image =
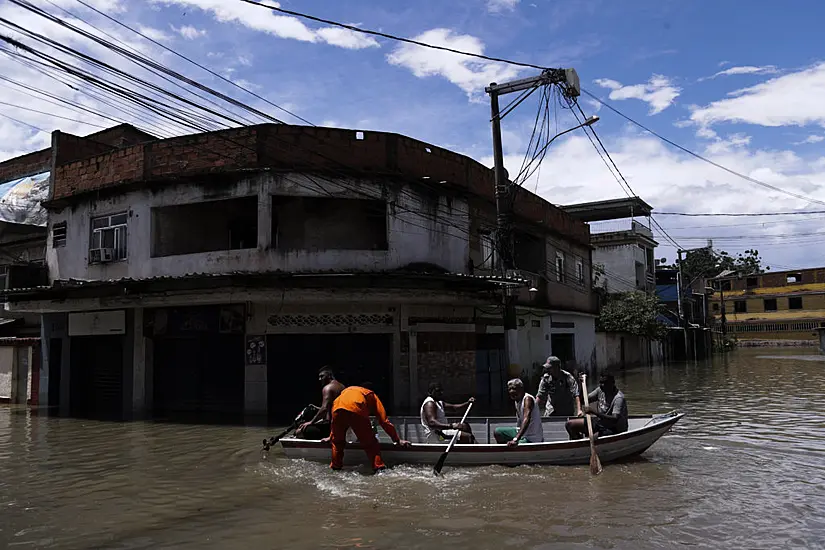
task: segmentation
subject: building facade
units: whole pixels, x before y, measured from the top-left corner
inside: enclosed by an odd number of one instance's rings
[[[819,339],[817,329],[825,326],[825,267],[799,270],[767,273],[744,276],[733,276],[713,281],[716,291],[711,301],[711,310],[718,329],[740,340],[810,341],[813,346]]]
[[[346,384],[370,384],[396,412],[416,411],[430,381],[441,380],[450,396],[477,395],[480,406],[492,409],[506,404],[500,300],[504,288],[515,294],[522,311],[530,311],[540,323],[524,325],[524,361],[549,354],[554,332],[573,335],[573,353],[590,362],[594,306],[588,271],[575,272],[589,255],[589,228],[533,194],[522,192],[514,203],[517,273],[496,276],[493,233],[495,214],[491,171],[469,158],[396,134],[276,125],[263,125],[163,140],[149,138],[108,148],[59,132],[53,136],[46,257],[50,284],[6,291],[7,310],[42,314],[43,353],[39,400],[66,415],[125,418],[150,414],[267,415],[276,422],[289,419],[308,402],[317,402],[317,368],[330,364]]]

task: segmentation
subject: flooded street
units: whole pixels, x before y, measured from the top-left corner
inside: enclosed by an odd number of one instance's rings
[[[0,548],[247,548],[468,548],[671,548],[685,546],[704,548],[825,548],[825,362],[790,358],[794,351],[740,350],[713,363],[636,368],[617,375],[617,384],[627,394],[631,415],[682,409],[688,416],[635,463],[606,466],[602,476],[591,478],[587,466],[454,469],[447,465],[444,478],[434,478],[429,467],[402,467],[375,478],[358,471],[335,475],[323,465],[286,461],[279,450],[261,461],[260,440],[277,432],[273,429],[150,423],[117,424],[30,416],[25,411],[0,408]]]

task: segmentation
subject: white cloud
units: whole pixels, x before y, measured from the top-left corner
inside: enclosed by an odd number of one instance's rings
[[[138,25],[138,30],[143,34],[153,40],[160,42],[169,41],[171,40],[171,36],[165,32],[161,30],[154,28],[141,25]]]
[[[804,126],[810,124],[825,126],[825,103],[821,99],[825,94],[825,62],[815,66],[796,72],[777,77],[757,85],[732,92],[729,98],[716,101],[702,107],[694,107],[690,118],[695,123],[703,127],[722,122],[738,122],[772,127],[785,126]]]
[[[620,82],[609,79],[598,79],[594,81],[597,85],[611,90],[609,97],[612,100],[638,99],[651,105],[650,114],[654,115],[660,113],[670,106],[681,93],[681,89],[673,85],[667,77],[660,75],[653,75],[647,83],[641,84],[624,86]]]
[[[811,135],[800,141],[794,143],[794,145],[813,144],[819,143],[825,140],[825,136],[819,135]]]
[[[154,4],[177,5],[197,8],[211,13],[217,21],[224,23],[238,23],[250,29],[271,34],[280,38],[297,40],[314,43],[322,42],[349,49],[359,49],[379,46],[378,42],[371,37],[343,29],[329,27],[316,30],[311,29],[296,17],[279,15],[267,9],[237,1],[217,0],[151,0]],[[263,3],[275,7],[280,6],[275,2],[265,0]]]
[[[173,26],[172,28],[185,39],[192,40],[206,36],[207,32],[206,30],[199,29],[193,26],[189,25],[185,25],[178,28]]]
[[[765,66],[735,66],[718,72],[708,77],[699,78],[699,81],[703,81],[716,78],[722,76],[747,75],[776,74],[778,71],[777,67],[770,65]]]
[[[659,211],[696,212],[768,212],[819,209],[823,206],[761,187],[725,172],[707,163],[674,150],[656,138],[635,131],[618,136],[600,136],[635,193]],[[809,265],[825,255],[825,239],[807,236],[806,247],[786,245],[796,240],[774,236],[795,232],[809,232],[802,223],[761,225],[739,227],[741,219],[680,218],[661,216],[656,218],[683,247],[701,246],[707,238],[713,238],[717,247],[734,252],[755,246],[771,262],[787,265]],[[527,182],[524,186],[556,204],[571,204],[626,196],[600,159],[587,138],[578,133],[568,138],[562,138],[551,146],[539,177]],[[737,134],[708,146],[700,152],[722,165],[775,186],[806,196],[825,201],[825,157],[805,158],[789,150],[763,150],[751,145],[748,136]],[[504,164],[512,174],[518,169],[524,157],[522,152],[507,154]],[[705,228],[702,224],[738,224],[732,229]],[[661,255],[672,254],[664,238],[659,238]],[[821,219],[811,223],[821,232]],[[482,158],[482,162],[491,167],[491,158]],[[753,238],[731,238],[738,235],[747,235]]]
[[[494,13],[498,13],[504,11],[511,11],[515,9],[518,4],[520,0],[487,0],[487,8],[489,12]]]
[[[430,49],[410,44],[402,44],[386,57],[390,64],[406,67],[417,77],[422,78],[434,76],[441,76],[465,91],[471,100],[477,100],[484,96],[484,87],[493,82],[501,82],[513,78],[519,74],[519,69],[510,65],[482,60],[448,52]],[[415,37],[415,40],[477,54],[484,54],[484,44],[476,36],[455,34],[451,29],[437,28],[427,31]]]

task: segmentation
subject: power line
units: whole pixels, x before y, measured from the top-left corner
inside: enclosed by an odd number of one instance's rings
[[[712,165],[733,175],[755,184],[793,197],[798,199],[823,205],[825,205],[825,201],[819,200],[792,192],[761,181],[731,169],[690,150],[667,138],[622,113],[612,106],[582,87],[581,91],[589,96],[618,115],[670,145],[696,158]]]
[[[489,56],[426,43],[419,41],[373,30],[365,29],[331,20],[325,19],[299,12],[277,7],[252,0],[239,0],[242,2],[292,16],[306,19],[325,24],[335,26],[359,33],[386,38],[392,40],[412,44],[423,47],[486,60],[542,70],[547,68],[538,65]]]
[[[51,113],[49,113],[31,108],[13,104],[8,102],[0,101],[0,105],[5,105],[17,109],[33,112],[39,114],[46,115],[50,117],[61,119],[86,125],[94,127],[104,129],[108,127],[89,122],[75,119]]]
[[[116,19],[86,3],[82,0],[75,0],[80,4],[119,25],[142,37],[146,40],[179,57],[227,83],[239,89],[295,118],[312,126],[316,126],[314,124],[302,117],[273,102],[208,68],[185,56]]]
[[[696,213],[674,212],[657,212],[657,215],[667,215],[693,217],[748,217],[771,216],[813,215],[825,214],[825,210],[816,210],[814,211],[798,211],[778,212],[756,213]]]

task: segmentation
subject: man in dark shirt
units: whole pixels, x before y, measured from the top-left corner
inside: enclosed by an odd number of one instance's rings
[[[567,421],[566,428],[571,439],[578,439],[589,436],[585,419],[583,415],[588,413],[594,416],[593,428],[594,436],[607,436],[625,432],[628,428],[628,409],[624,394],[616,387],[614,375],[603,372],[599,380],[599,387],[588,395],[590,406],[582,410],[582,417]]]

